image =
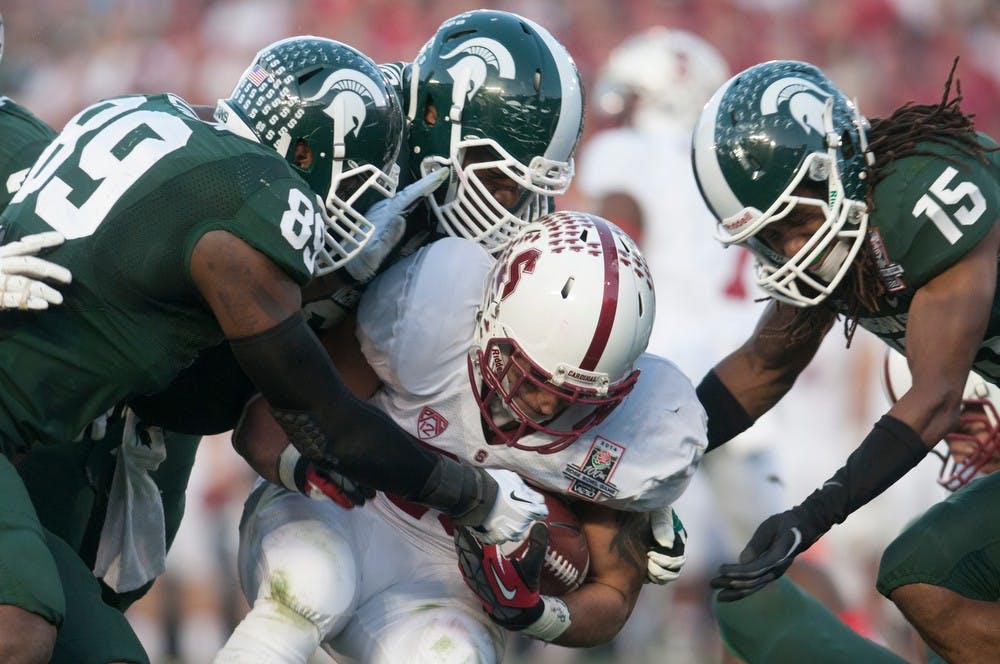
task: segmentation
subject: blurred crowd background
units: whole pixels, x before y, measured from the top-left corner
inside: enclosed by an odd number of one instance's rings
[[[513,0],[505,2],[437,0],[1,0],[6,36],[0,75],[0,92],[19,101],[57,128],[84,106],[103,97],[132,92],[174,92],[195,104],[211,104],[227,94],[258,48],[287,35],[314,34],[348,42],[379,62],[411,60],[444,19],[466,10],[484,7],[509,10],[538,21],[566,45],[578,65],[585,85],[590,86],[610,50],[629,36],[654,24],[692,31],[718,47],[734,72],[766,59],[803,59],[818,65],[871,116],[880,116],[911,100],[929,104],[939,100],[956,55],[965,111],[976,113],[979,129],[1000,136],[1000,4],[992,0]],[[168,560],[168,572],[128,615],[156,662],[207,662],[246,608],[234,577],[233,558],[240,507],[253,478],[230,448],[226,435],[202,442],[189,493],[187,517]],[[785,464],[789,506],[830,475],[886,406],[877,383],[880,352],[871,338],[860,332],[846,363],[841,335],[831,334],[821,367],[807,371],[799,381],[816,406],[788,425]],[[919,661],[919,655],[893,606],[874,592],[872,579],[880,551],[906,521],[944,494],[934,483],[935,461],[931,460],[819,545],[812,556],[830,571],[838,592],[862,631]],[[668,590],[650,588],[656,599],[632,619],[636,626],[615,645],[589,654],[513,647],[507,660],[586,661],[641,661],[711,664],[719,660],[720,646],[712,640],[708,613],[679,615]],[[610,121],[591,111],[586,122],[583,144]],[[586,209],[590,201],[572,188],[560,207]],[[834,372],[839,390],[833,395],[821,371]]]
[[[699,0],[515,0],[496,2],[449,0],[3,0],[3,14],[8,25],[7,54],[0,76],[5,94],[13,96],[54,125],[60,125],[85,103],[120,92],[172,91],[194,103],[211,104],[228,91],[258,48],[282,36],[310,33],[344,41],[362,50],[377,62],[412,59],[443,19],[468,9],[487,7],[509,10],[536,20],[565,44],[576,61],[585,83],[590,82],[611,48],[635,32],[656,23],[693,31],[718,47],[734,72],[766,59],[803,59],[820,65],[846,92],[859,98],[863,113],[878,116],[909,100],[936,100],[955,56],[961,56],[959,70],[968,109],[978,114],[981,128],[995,135],[1000,129],[1000,4],[989,0]]]

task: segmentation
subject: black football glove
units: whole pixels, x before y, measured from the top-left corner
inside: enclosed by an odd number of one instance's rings
[[[542,523],[535,523],[528,533],[528,549],[520,559],[511,559],[501,553],[496,545],[483,545],[464,527],[456,528],[454,538],[460,569],[466,583],[476,595],[493,621],[509,630],[521,630],[535,623],[544,612],[544,605],[539,591],[540,577],[548,541],[547,527]]]
[[[711,580],[711,587],[723,589],[718,594],[718,600],[725,602],[737,600],[754,593],[784,574],[797,555],[809,547],[823,533],[810,525],[803,510],[798,507],[768,518],[760,525],[739,557],[740,563],[720,565],[719,575]]]

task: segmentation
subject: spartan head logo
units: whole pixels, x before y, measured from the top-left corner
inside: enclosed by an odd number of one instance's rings
[[[515,79],[516,68],[513,56],[505,46],[494,39],[483,37],[477,37],[465,41],[441,58],[445,61],[457,58],[456,62],[447,69],[454,82],[452,94],[452,104],[459,108],[463,108],[466,100],[471,99],[485,82],[488,68],[494,68],[500,77],[506,79]]]
[[[357,137],[366,119],[368,106],[385,107],[388,101],[382,89],[373,79],[358,71],[351,69],[340,69],[329,75],[317,93],[303,101],[314,101],[334,91],[330,103],[323,111],[334,120],[335,145],[343,145],[343,137],[350,133]]]
[[[825,134],[823,126],[823,115],[826,103],[831,95],[813,83],[797,77],[786,77],[775,81],[768,86],[761,97],[761,111],[763,115],[775,114],[784,106],[793,119],[807,134],[813,131],[821,135]]]

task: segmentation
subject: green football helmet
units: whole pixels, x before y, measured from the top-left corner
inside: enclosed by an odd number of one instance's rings
[[[547,30],[527,19],[505,11],[476,10],[447,19],[414,60],[407,80],[410,176],[413,180],[445,166],[451,166],[451,178],[443,197],[427,197],[442,232],[476,241],[492,253],[501,250],[521,226],[550,211],[550,197],[566,192],[574,173],[572,157],[582,133],[584,102],[579,72],[567,51]],[[490,193],[483,181],[484,171],[500,172],[516,185],[515,203],[502,206]],[[427,111],[432,103],[437,117],[428,122]]]
[[[397,159],[402,138],[402,110],[396,93],[389,87],[374,62],[355,49],[336,41],[312,36],[299,36],[278,41],[261,50],[241,77],[230,97],[218,102],[214,118],[235,133],[276,149],[297,171],[320,200],[326,227],[324,250],[318,253],[313,275],[318,276],[337,270],[360,251],[375,229],[363,213],[377,201],[394,195],[398,180]]]
[[[772,61],[753,66],[724,83],[707,103],[693,132],[692,162],[701,193],[718,220],[716,237],[725,244],[743,244],[757,256],[757,282],[772,298],[801,307],[814,305],[829,296],[843,279],[866,236],[868,222],[867,195],[868,167],[874,162],[865,139],[868,124],[851,101],[815,66],[798,61]],[[769,224],[782,220],[797,205],[812,205],[823,211],[825,222],[793,257],[782,256],[755,236]],[[816,183],[826,197],[806,194],[799,185]]]

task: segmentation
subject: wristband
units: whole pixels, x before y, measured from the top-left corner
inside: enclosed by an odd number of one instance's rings
[[[296,482],[296,468],[301,458],[301,454],[293,445],[288,445],[279,456],[277,464],[277,475],[282,486],[292,491],[302,493]]]
[[[696,394],[708,417],[707,433],[708,445],[706,452],[720,446],[753,425],[754,421],[725,385],[721,381],[713,370],[710,370],[696,388]]]
[[[542,615],[530,625],[521,630],[522,634],[547,642],[552,642],[564,633],[571,626],[571,618],[569,609],[564,601],[556,597],[542,595],[541,599],[544,605]]]

